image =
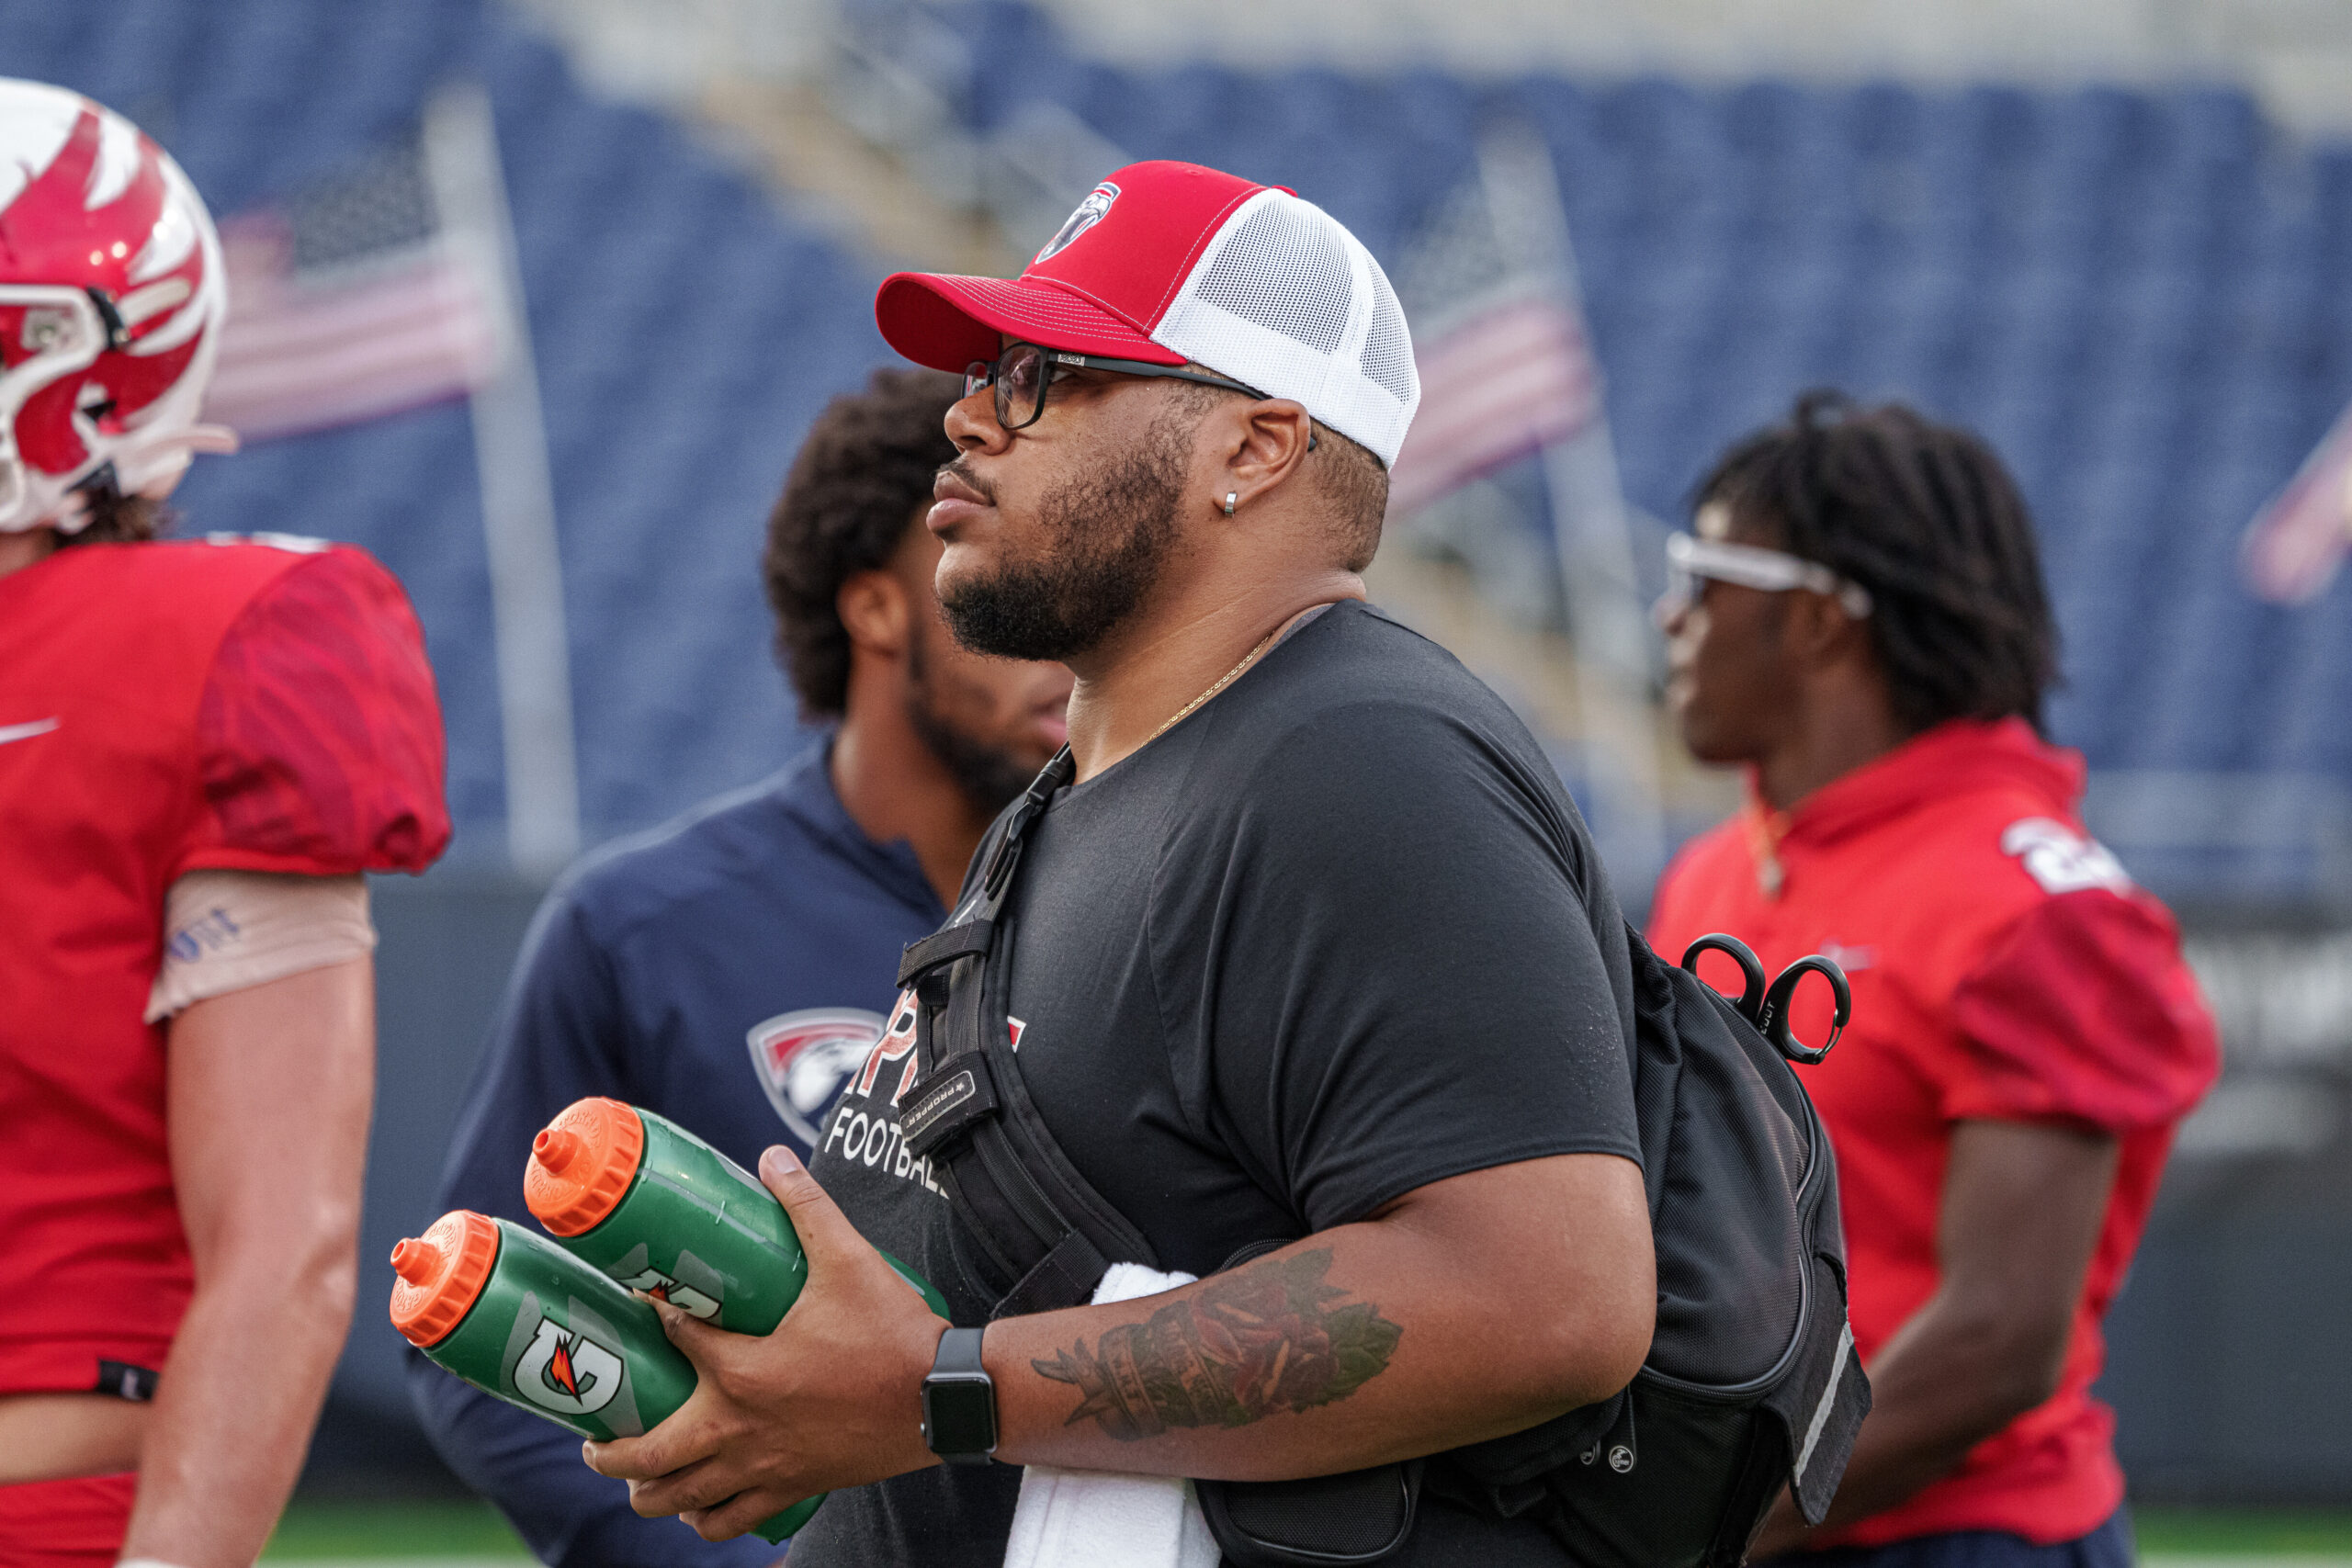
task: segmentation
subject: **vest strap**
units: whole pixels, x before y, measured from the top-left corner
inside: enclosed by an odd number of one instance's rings
[[[920,1159],[966,1133],[975,1122],[997,1113],[1001,1103],[986,1055],[978,1052],[950,1055],[938,1068],[911,1086],[899,1120],[908,1151]]]
[[[933,970],[964,957],[987,955],[993,940],[995,928],[993,920],[982,918],[950,925],[905,947],[896,983],[902,989]]]
[[[1111,1264],[1080,1230],[1071,1228],[990,1312],[991,1320],[1030,1314],[1088,1303]]]

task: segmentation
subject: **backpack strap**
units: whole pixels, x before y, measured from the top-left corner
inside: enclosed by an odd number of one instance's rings
[[[915,1157],[933,1156],[933,1168],[990,1263],[1013,1283],[991,1311],[991,1319],[1085,1303],[1113,1260],[1159,1265],[1147,1239],[1088,1184],[1056,1142],[1024,1089],[1006,1024],[1006,999],[1012,926],[1004,917],[1027,833],[1075,770],[1067,746],[1041,772],[1012,812],[975,887],[945,928],[906,948],[898,979],[917,995],[917,1079],[909,1089],[899,1119],[906,1146]]]

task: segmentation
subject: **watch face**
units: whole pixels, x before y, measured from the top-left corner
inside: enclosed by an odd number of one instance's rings
[[[929,1449],[940,1454],[983,1454],[993,1449],[997,1440],[995,1404],[991,1383],[983,1379],[937,1379],[924,1384],[925,1434]]]

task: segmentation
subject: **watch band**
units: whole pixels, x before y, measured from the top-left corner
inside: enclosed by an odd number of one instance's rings
[[[935,1351],[933,1368],[922,1384],[923,1435],[927,1446],[947,1464],[989,1465],[997,1441],[997,1416],[993,1386],[982,1362],[985,1325],[976,1328],[949,1327],[942,1334]]]
[[[986,1329],[984,1325],[977,1328],[948,1327],[941,1336],[935,1354],[931,1379],[948,1377],[988,1382],[988,1376],[984,1369],[982,1352]]]

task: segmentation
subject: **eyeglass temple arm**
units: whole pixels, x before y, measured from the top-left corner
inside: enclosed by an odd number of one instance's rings
[[[1245,383],[1215,374],[1136,361],[1054,352],[1048,355],[1049,360],[1080,368],[1093,368],[1179,380],[1238,391],[1263,401],[1271,395]],[[1315,450],[1318,442],[1310,415],[1309,451]]]
[[[1180,380],[1242,392],[1260,400],[1268,400],[1268,394],[1245,383],[1218,375],[1146,362],[1046,349],[1041,345],[1029,345],[1037,347],[1046,368],[1038,391],[1041,412],[1044,393],[1055,367],[1066,366],[1073,368],[1107,370],[1118,373]],[[987,365],[989,382],[996,380],[1002,355],[996,361],[972,361],[973,366]],[[1309,451],[1315,450],[1318,442],[1310,415]],[[967,378],[972,375],[967,366]]]

